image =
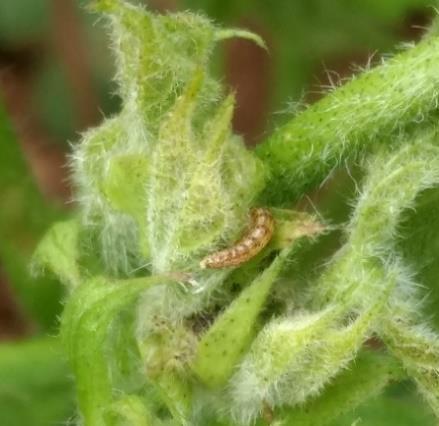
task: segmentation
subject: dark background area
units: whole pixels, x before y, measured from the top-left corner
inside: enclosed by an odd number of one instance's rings
[[[35,244],[52,221],[67,216],[74,205],[66,164],[70,144],[78,141],[80,132],[118,111],[119,103],[111,77],[114,71],[104,27],[95,16],[85,10],[86,1],[62,0],[5,0],[0,3],[0,78],[1,120],[8,123],[0,133],[0,335],[2,341],[23,341],[36,334],[55,333],[58,314],[61,308],[62,290],[57,282],[46,279],[35,280],[28,276],[29,259]],[[163,12],[182,10],[204,11],[220,25],[247,28],[262,36],[270,49],[266,51],[246,40],[231,40],[221,43],[216,52],[212,67],[228,87],[236,91],[237,107],[234,119],[235,132],[242,134],[250,147],[262,140],[273,128],[286,120],[305,104],[315,102],[329,89],[371,62],[378,61],[383,54],[395,52],[395,46],[420,39],[435,13],[430,2],[422,0],[364,0],[357,2],[341,0],[149,0],[148,8]],[[384,425],[384,418],[374,417],[384,406],[394,418],[405,417],[396,424],[431,425],[428,412],[424,421],[418,414],[424,410],[408,386],[391,390],[389,395],[364,409],[369,413],[370,425]],[[412,403],[420,407],[416,418],[411,420],[404,407]],[[347,425],[356,419],[351,417],[340,424]]]

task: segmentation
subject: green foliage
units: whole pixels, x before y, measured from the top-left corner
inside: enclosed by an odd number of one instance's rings
[[[58,223],[52,226],[40,242],[34,254],[34,263],[37,268],[43,268],[52,272],[61,279],[64,283],[68,283],[72,288],[80,284],[81,279],[78,264],[79,257],[78,248],[78,225],[76,221],[72,220]],[[43,271],[38,271],[39,275]],[[53,262],[55,258],[57,262]]]
[[[331,426],[350,426],[356,423],[366,426],[388,426],[392,425],[409,426],[415,425],[424,426],[432,426],[436,424],[435,418],[427,407],[423,404],[410,382],[405,381],[400,384],[390,384],[382,395],[370,399],[355,410],[344,414],[335,421],[331,422]]]
[[[62,422],[74,413],[74,397],[68,370],[63,352],[58,340],[51,338],[39,338],[20,343],[0,343],[0,374],[1,378],[0,391],[0,420],[1,424],[12,426],[32,425],[41,426]]]
[[[63,66],[55,61],[47,61],[43,66],[37,76],[32,98],[33,103],[38,107],[38,116],[42,123],[45,129],[48,129],[52,135],[56,135],[57,139],[63,142],[75,137],[75,127],[77,118],[75,115],[75,101],[70,84],[64,71]]]
[[[104,420],[105,410],[110,409],[113,398],[112,394],[114,387],[123,392],[123,383],[112,383],[117,373],[111,374],[106,361],[106,355],[110,352],[115,359],[126,357],[125,351],[131,350],[126,344],[119,347],[112,345],[108,347],[106,342],[110,327],[117,314],[145,289],[158,282],[163,282],[163,277],[154,277],[133,279],[120,282],[110,282],[106,279],[98,277],[90,282],[84,282],[72,295],[63,316],[61,331],[62,337],[72,363],[72,367],[77,379],[78,398],[84,423],[98,426],[107,424]],[[122,356],[117,353],[118,349],[123,351]],[[120,362],[115,367],[121,368]]]
[[[219,85],[207,73],[207,61],[217,38],[225,35],[203,17],[186,14],[153,18],[148,12],[139,13],[136,9],[110,2],[97,2],[96,7],[109,11],[119,71],[116,78],[123,103],[122,112],[99,128],[89,132],[74,154],[75,175],[86,220],[99,229],[114,228],[101,243],[105,264],[115,272],[126,271],[141,264],[151,264],[153,270],[160,272],[171,271],[175,263],[187,263],[192,252],[204,250],[222,237],[236,231],[236,225],[232,219],[244,215],[250,200],[261,186],[261,166],[230,133],[229,128],[233,102],[230,97],[220,108],[214,104],[219,95]],[[149,161],[148,179],[144,179],[142,188],[137,195],[141,206],[133,216],[124,214],[130,207],[131,200],[124,201],[125,206],[114,204],[117,192],[124,189],[122,180],[119,189],[107,171],[119,167],[118,174],[124,174],[131,180],[130,172],[122,171],[131,165],[120,163],[128,155],[135,155],[142,165]],[[214,182],[207,193],[203,182],[209,178]],[[169,231],[170,220],[182,229]],[[241,204],[232,203],[238,196],[244,199]],[[199,234],[199,242],[192,241],[195,233]],[[208,113],[213,114],[217,107],[216,117],[211,119]],[[252,191],[243,190],[251,185],[255,186]],[[174,220],[174,216],[182,216],[181,221]],[[193,217],[198,210],[200,217]]]
[[[2,202],[0,213],[0,257],[3,267],[13,286],[14,290],[26,312],[42,329],[53,328],[61,307],[59,301],[62,290],[57,280],[40,279],[36,280],[29,275],[29,260],[37,242],[49,225],[60,216],[60,212],[53,206],[44,200],[29,171],[22,152],[12,131],[4,110],[0,105],[0,139],[1,143],[0,168],[0,198]]]
[[[411,378],[435,415],[439,417],[439,338],[426,322],[418,286],[406,261],[412,254],[396,234],[423,192],[439,185],[439,151],[436,132],[438,39],[433,36],[338,89],[276,131],[255,153],[247,150],[231,129],[234,102],[209,72],[209,61],[216,42],[231,35],[250,37],[246,32],[222,29],[204,17],[187,12],[160,16],[122,0],[96,0],[92,5],[108,21],[117,65],[116,79],[122,102],[121,112],[85,134],[73,153],[71,164],[80,208],[75,220],[55,224],[36,250],[35,263],[57,274],[70,289],[62,319],[61,335],[75,376],[81,420],[85,426],[162,425],[328,424],[378,394],[391,381]],[[316,251],[316,236],[333,228],[306,214],[274,208],[276,204],[295,199],[325,180],[330,172],[353,158],[365,173],[349,222],[337,225],[344,233],[343,243],[316,273],[306,275],[306,285],[297,286],[293,272],[305,248]],[[203,269],[198,262],[208,253],[233,244],[244,231],[249,209],[262,204],[272,209],[276,227],[273,241],[257,256],[237,268]],[[382,349],[364,351],[369,341],[378,341]]]
[[[437,189],[434,188],[421,193],[417,200],[413,210],[406,211],[399,227],[398,232],[399,237],[398,246],[405,260],[412,268],[416,275],[416,279],[428,288],[429,299],[425,301],[425,307],[436,327],[439,325],[439,318],[436,314],[439,297],[439,288],[437,280],[438,268],[439,266],[436,260],[439,254],[439,237],[438,233],[439,229],[438,218],[434,213],[439,201],[438,196],[439,194]]]
[[[50,16],[49,6],[49,2],[45,1],[21,0],[11,3],[7,3],[3,2],[0,6],[0,40],[17,43],[17,44],[40,33],[48,28]]]
[[[284,422],[287,424],[294,424],[298,426],[312,426],[316,425],[323,426],[327,424],[333,424],[333,420],[342,414],[349,411],[354,407],[366,399],[378,395],[390,382],[402,379],[404,375],[401,368],[395,360],[382,354],[369,351],[365,351],[360,353],[354,365],[349,369],[340,374],[328,387],[325,393],[318,397],[311,399],[307,405],[284,410]],[[361,388],[357,385],[361,382]]]
[[[209,386],[217,387],[225,384],[232,374],[232,370],[247,349],[255,334],[255,323],[289,252],[286,248],[265,271],[258,278],[245,289],[241,293],[221,316],[217,318],[214,324],[204,335],[200,341],[197,356],[193,363],[194,370],[203,383]],[[217,348],[225,348],[221,351]]]

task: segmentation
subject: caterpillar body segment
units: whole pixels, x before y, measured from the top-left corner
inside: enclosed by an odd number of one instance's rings
[[[255,208],[250,211],[251,223],[245,235],[231,247],[212,253],[201,260],[200,265],[202,269],[208,268],[217,269],[237,266],[246,262],[257,255],[268,243],[272,237],[274,229],[274,220],[270,210],[263,208]]]

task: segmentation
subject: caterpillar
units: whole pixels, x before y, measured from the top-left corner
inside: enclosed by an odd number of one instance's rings
[[[250,211],[251,222],[248,230],[233,246],[208,255],[200,261],[200,266],[202,269],[209,268],[216,269],[237,266],[247,261],[257,255],[268,243],[273,235],[274,227],[274,220],[270,210],[263,208],[255,208]]]

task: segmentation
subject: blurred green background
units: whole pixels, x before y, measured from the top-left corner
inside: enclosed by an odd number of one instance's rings
[[[119,103],[112,80],[113,66],[104,28],[96,17],[85,12],[86,1],[62,0],[2,0],[0,4],[0,425],[8,426],[65,424],[75,416],[74,399],[71,378],[56,339],[58,316],[62,308],[63,290],[55,279],[29,277],[29,259],[37,241],[54,220],[68,216],[74,205],[67,167],[69,144],[78,140],[80,132],[118,110]],[[237,101],[234,126],[250,146],[263,139],[266,134],[308,103],[316,101],[327,90],[384,53],[392,53],[400,43],[419,40],[434,15],[431,1],[420,0],[149,0],[148,7],[162,12],[188,9],[205,12],[221,25],[245,27],[260,34],[270,47],[268,52],[244,40],[229,40],[217,48],[213,68],[227,86],[236,91]],[[386,394],[338,420],[335,425],[435,425],[434,420],[425,405],[416,395],[410,383],[390,387]],[[337,211],[337,205],[331,205],[328,210]]]

